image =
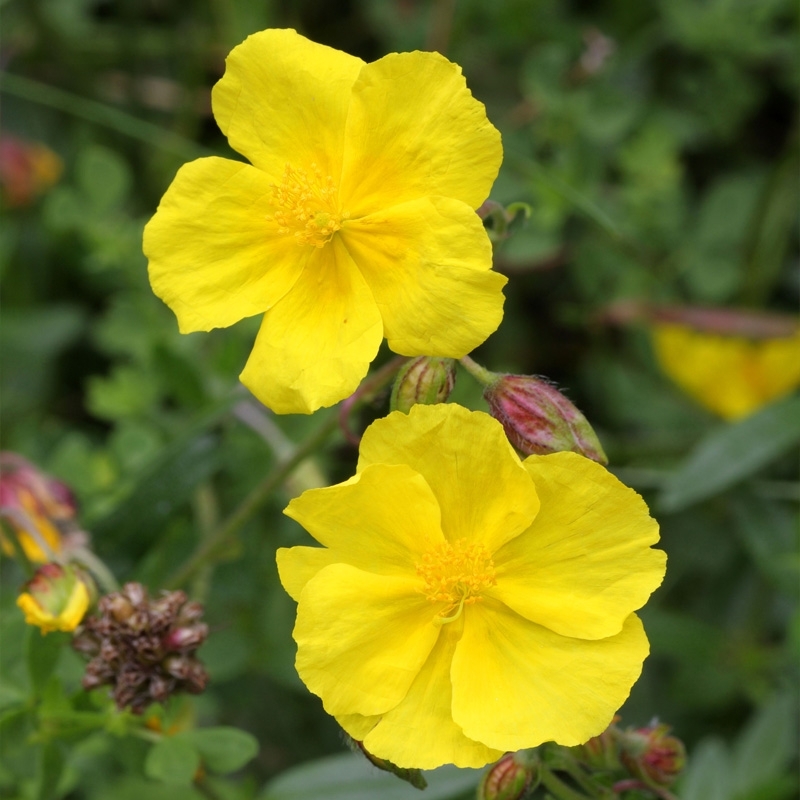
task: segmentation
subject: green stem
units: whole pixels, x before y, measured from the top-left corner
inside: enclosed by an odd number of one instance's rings
[[[76,95],[19,75],[3,73],[1,78],[0,89],[4,92],[22,99],[52,108],[113,130],[140,141],[150,146],[168,151],[186,160],[190,160],[211,154],[206,149],[176,134],[108,105]]]
[[[15,556],[21,567],[26,578],[30,579],[33,577],[35,570],[22,545],[16,533],[16,529],[12,529],[10,535],[7,530],[12,527],[10,525],[5,528],[5,533],[3,537],[4,541],[10,541]]]
[[[118,591],[120,587],[114,575],[104,562],[100,558],[87,548],[77,548],[70,553],[71,559],[79,562],[86,566],[89,570],[97,579],[101,587],[106,593]]]
[[[587,796],[572,789],[564,783],[546,766],[542,763],[541,770],[541,783],[559,800],[587,800]]]
[[[500,377],[500,373],[494,373],[483,367],[476,362],[469,356],[465,356],[460,359],[461,365],[480,383],[484,386],[488,386]]]
[[[512,155],[505,158],[507,162],[534,181],[545,185],[570,201],[579,211],[592,220],[614,238],[620,239],[624,238],[621,230],[611,217],[584,193],[562,180],[540,164],[530,159]]]
[[[431,24],[426,44],[426,50],[437,51],[444,55],[447,51],[450,40],[456,4],[456,0],[435,0],[431,14]]]
[[[264,480],[253,489],[234,512],[212,533],[200,542],[192,555],[165,582],[166,586],[176,588],[183,585],[204,565],[219,559],[220,555],[242,526],[249,521],[269,497],[304,460],[317,451],[337,427],[338,419],[336,414],[332,414],[325,422],[302,443],[298,447],[291,456],[280,461]]]

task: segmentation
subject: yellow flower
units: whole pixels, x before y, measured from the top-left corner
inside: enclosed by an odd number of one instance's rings
[[[43,635],[52,631],[72,631],[80,624],[90,604],[90,595],[86,585],[71,567],[48,562],[38,569],[31,580],[25,584],[26,591],[17,597],[17,605],[24,612],[26,624],[40,627]]]
[[[294,637],[298,646],[296,666],[302,680],[346,730],[371,753],[403,767],[432,768],[445,763],[478,768],[508,752],[552,741],[576,746],[606,729],[640,672],[649,645],[636,611],[663,579],[665,553],[650,548],[659,532],[642,499],[595,462],[570,452],[518,459],[499,423],[487,415],[453,405],[415,406],[408,415],[396,412],[372,424],[362,439],[357,475],[340,485],[307,491],[285,510],[325,546],[278,550],[280,581],[298,604]]]
[[[653,330],[653,340],[657,358],[664,372],[688,394],[705,407],[726,420],[735,420],[745,417],[772,401],[790,392],[800,384],[800,327],[787,337],[750,339],[740,335],[727,335],[710,333],[679,324],[657,324]]]
[[[486,118],[484,106],[473,98],[458,67],[434,52],[394,53],[372,63],[314,43],[290,30],[268,30],[252,35],[229,54],[225,73],[212,92],[213,114],[232,147],[250,160],[248,164],[212,156],[183,165],[144,232],[152,290],[174,310],[182,333],[228,326],[243,318],[266,312],[241,380],[264,403],[278,413],[307,413],[335,403],[354,392],[385,336],[391,349],[402,355],[463,356],[487,338],[501,322],[505,278],[491,271],[491,245],[475,210],[487,196],[503,156],[499,134]]]

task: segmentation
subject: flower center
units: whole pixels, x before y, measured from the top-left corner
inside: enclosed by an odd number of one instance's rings
[[[482,544],[471,544],[462,539],[452,543],[445,542],[431,549],[423,555],[422,560],[415,565],[417,574],[423,578],[425,584],[422,591],[431,602],[442,602],[447,605],[436,619],[437,624],[445,624],[456,620],[461,614],[465,604],[473,604],[482,600],[482,592],[496,584],[495,567],[488,551]]]
[[[279,235],[292,235],[298,245],[311,245],[321,249],[341,227],[342,222],[349,217],[348,212],[343,212],[337,207],[338,191],[331,176],[324,176],[316,163],[312,163],[310,172],[287,165],[280,185],[272,184],[272,203],[276,210],[268,219],[277,223]]]

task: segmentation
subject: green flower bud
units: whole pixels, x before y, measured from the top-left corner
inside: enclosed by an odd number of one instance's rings
[[[517,753],[508,753],[492,766],[485,774],[478,789],[477,800],[520,800],[539,783],[539,758],[534,751],[521,751]]]
[[[390,405],[391,411],[398,410],[407,413],[414,404],[433,404],[445,402],[454,388],[456,375],[455,360],[448,358],[422,356],[408,361],[399,372],[394,384]]]
[[[502,375],[487,386],[484,396],[490,407],[490,414],[501,422],[511,443],[524,455],[543,454],[564,451],[576,452],[602,464],[607,464],[608,460],[594,431],[584,416],[566,397],[547,381],[533,376]]]

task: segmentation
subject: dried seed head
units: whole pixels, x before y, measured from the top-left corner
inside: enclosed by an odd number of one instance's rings
[[[82,684],[86,690],[109,684],[118,709],[129,708],[135,713],[141,713],[153,702],[164,702],[170,695],[181,692],[200,693],[205,689],[208,677],[204,667],[196,658],[195,651],[207,638],[208,626],[199,621],[204,610],[199,603],[189,602],[183,591],[165,592],[151,602],[145,587],[137,583],[127,583],[121,591],[104,596],[99,603],[100,616],[87,618],[73,641],[74,649],[90,658]]]

